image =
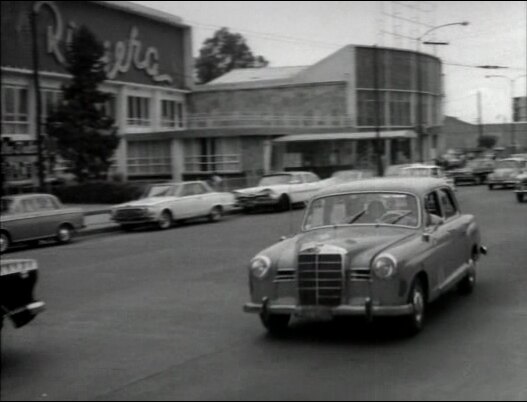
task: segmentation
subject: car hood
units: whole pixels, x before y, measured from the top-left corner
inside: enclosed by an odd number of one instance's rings
[[[173,197],[153,197],[149,198],[146,198],[121,204],[114,207],[115,209],[122,208],[128,208],[145,207],[149,207],[159,205],[168,202],[173,201],[177,198]]]
[[[415,236],[416,230],[401,228],[355,226],[351,227],[323,228],[299,234],[294,237],[277,244],[261,253],[276,261],[278,268],[287,268],[296,267],[298,254],[303,253],[332,254],[344,254],[352,266],[369,267],[372,259],[380,253],[399,243]]]

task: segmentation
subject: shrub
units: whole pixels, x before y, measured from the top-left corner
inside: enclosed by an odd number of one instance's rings
[[[58,186],[54,187],[50,190],[64,203],[71,204],[116,204],[126,202],[137,199],[143,194],[147,185],[143,183],[127,183],[105,182],[90,182],[81,184]]]

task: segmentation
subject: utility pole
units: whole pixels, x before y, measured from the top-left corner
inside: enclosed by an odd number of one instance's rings
[[[36,10],[32,9],[30,13],[30,21],[32,37],[33,81],[34,85],[36,108],[35,119],[37,150],[37,165],[38,183],[39,191],[44,191],[45,183],[45,175],[44,171],[42,137],[41,117],[42,111],[40,86],[39,67],[39,53],[38,44],[37,21],[37,17],[38,15]]]
[[[480,141],[484,134],[483,120],[482,113],[482,96],[481,91],[478,91],[477,96],[478,119],[478,132]]]
[[[378,176],[381,177],[384,175],[383,158],[381,151],[382,151],[381,142],[381,119],[383,115],[383,111],[381,107],[379,76],[379,68],[381,65],[379,62],[379,50],[376,44],[374,47],[374,65],[373,72],[374,76],[375,102],[375,111],[376,117],[375,122],[376,130],[375,151],[376,155],[377,169]]]

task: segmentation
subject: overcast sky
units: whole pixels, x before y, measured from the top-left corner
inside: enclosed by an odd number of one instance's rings
[[[470,122],[477,122],[476,93],[482,91],[484,122],[495,122],[510,118],[510,82],[503,79],[486,79],[484,75],[500,73],[514,79],[527,73],[527,1],[511,1],[377,2],[317,1],[310,2],[216,1],[136,1],[141,4],[177,15],[194,27],[194,53],[197,54],[204,40],[220,27],[225,26],[243,34],[255,53],[265,56],[273,66],[290,66],[311,64],[327,56],[346,44],[381,45],[409,48],[415,48],[415,42],[388,34],[380,35],[382,30],[413,37],[419,36],[415,24],[406,20],[415,20],[434,26],[455,22],[470,21],[470,26],[451,26],[437,31],[428,38],[448,42],[449,46],[437,46],[436,53],[444,62],[446,96],[445,101],[445,113]],[[514,83],[515,96],[525,96],[527,92],[527,78],[519,78]],[[452,65],[494,65],[509,66],[509,70],[491,71]],[[405,19],[394,20],[389,14],[394,13]],[[423,46],[424,51],[434,53],[433,47]],[[420,3],[421,13],[410,6]]]

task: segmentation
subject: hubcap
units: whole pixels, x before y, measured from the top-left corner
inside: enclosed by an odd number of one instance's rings
[[[421,324],[423,322],[424,312],[424,298],[421,292],[419,291],[415,291],[413,299],[414,317],[417,324]]]
[[[71,237],[71,233],[69,229],[67,228],[61,228],[59,231],[59,237],[61,241],[68,241]]]
[[[160,219],[160,227],[164,229],[169,227],[170,225],[170,218],[167,214],[163,214]]]
[[[0,240],[0,251],[3,252],[7,250],[8,242],[7,237],[5,235],[1,235]]]

